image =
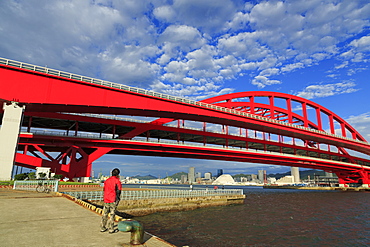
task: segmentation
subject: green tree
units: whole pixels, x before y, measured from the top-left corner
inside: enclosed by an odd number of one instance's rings
[[[64,176],[60,174],[55,174],[54,177],[54,179],[58,179],[59,180],[64,178]]]
[[[28,174],[26,173],[20,173],[22,174],[17,174],[14,176],[14,180],[25,180],[28,176]]]
[[[31,179],[35,179],[36,177],[36,176],[35,172],[31,172],[28,174],[28,178]]]

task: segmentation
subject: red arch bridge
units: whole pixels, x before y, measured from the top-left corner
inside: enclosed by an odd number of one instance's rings
[[[337,175],[341,185],[349,183],[359,183],[367,187],[370,183],[370,144],[350,125],[340,117],[324,107],[306,99],[282,93],[257,91],[228,94],[207,99],[199,102],[73,74],[6,59],[0,58],[0,100],[3,106],[0,140],[1,177],[10,177],[13,164],[29,168],[44,167],[51,167],[52,171],[70,178],[90,176],[93,161],[106,154],[176,157],[258,163],[320,169]]]

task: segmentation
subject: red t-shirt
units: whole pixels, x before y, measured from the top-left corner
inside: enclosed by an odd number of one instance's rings
[[[116,190],[121,190],[122,188],[122,186],[120,181],[116,176],[112,176],[104,182],[104,202],[107,203],[111,203],[116,202]]]

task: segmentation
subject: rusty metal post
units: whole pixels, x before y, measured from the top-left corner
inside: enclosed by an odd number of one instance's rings
[[[135,245],[139,245],[143,244],[144,233],[144,229],[142,224],[140,222],[133,220],[123,220],[125,221],[120,221],[118,224],[118,230],[124,232],[131,232],[130,244]]]

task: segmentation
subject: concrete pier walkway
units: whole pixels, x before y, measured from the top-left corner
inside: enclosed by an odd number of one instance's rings
[[[112,234],[100,232],[100,224],[101,216],[63,197],[55,196],[49,194],[25,191],[15,191],[11,189],[0,189],[0,246],[104,246],[130,246],[130,233],[124,232],[119,232]],[[143,246],[152,247],[164,247],[175,246],[147,233],[146,232]]]

